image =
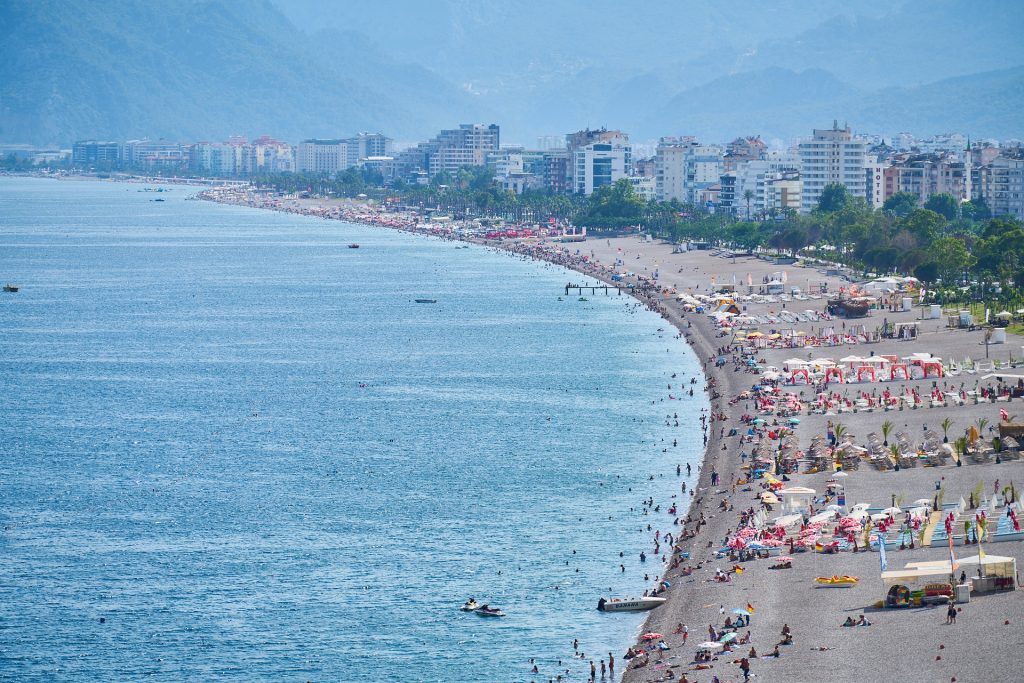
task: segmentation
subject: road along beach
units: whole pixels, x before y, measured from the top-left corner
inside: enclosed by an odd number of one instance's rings
[[[756,678],[783,681],[880,681],[899,671],[902,679],[917,681],[1001,679],[1014,669],[1024,604],[1016,588],[1016,577],[998,582],[976,563],[979,556],[1021,559],[1017,496],[1024,472],[1010,428],[1020,412],[1014,354],[1019,340],[991,346],[984,330],[951,328],[919,306],[902,311],[903,288],[880,292],[867,317],[846,319],[830,311],[829,300],[852,283],[830,271],[713,251],[678,252],[672,246],[628,237],[567,244],[537,240],[473,241],[565,266],[631,292],[684,334],[704,364],[713,410],[706,426],[707,452],[691,507],[669,513],[668,501],[650,501],[653,516],[648,562],[669,602],[651,613],[643,631],[663,634],[663,645],[638,643],[627,660],[616,656],[627,681],[740,679],[742,658]],[[903,579],[911,602],[935,592],[938,581],[919,586],[908,579],[882,576],[882,543],[888,573],[912,563],[940,563],[954,557],[953,585],[966,578],[972,602],[957,604],[960,620],[948,625],[945,604],[876,608]],[[292,200],[273,207],[455,238],[454,226],[423,225],[410,215],[381,214],[343,201],[327,208],[318,200]],[[785,281],[781,295],[761,295],[762,288]],[[862,615],[871,626],[844,627],[847,618]],[[856,583],[822,583],[834,576],[856,576]],[[709,657],[698,656],[698,646],[707,640],[724,644],[706,648]],[[914,332],[886,337],[899,324]],[[254,204],[238,194],[219,200]],[[993,442],[1000,425],[1007,435]]]

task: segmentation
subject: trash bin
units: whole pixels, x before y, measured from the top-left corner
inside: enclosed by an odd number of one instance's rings
[[[970,602],[970,588],[969,584],[960,584],[955,587],[955,602],[962,604]]]

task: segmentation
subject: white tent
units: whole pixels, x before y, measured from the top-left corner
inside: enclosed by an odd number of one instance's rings
[[[779,490],[778,495],[782,498],[783,504],[783,511],[793,513],[801,512],[809,507],[817,492],[813,489],[802,487],[792,487]]]

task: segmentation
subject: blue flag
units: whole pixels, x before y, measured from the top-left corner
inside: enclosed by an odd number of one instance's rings
[[[885,545],[885,540],[884,535],[880,534],[878,536],[879,551],[880,561],[880,571],[885,572],[887,568],[887,561]]]

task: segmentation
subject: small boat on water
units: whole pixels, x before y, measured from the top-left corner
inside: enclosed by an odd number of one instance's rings
[[[3,288],[3,292],[14,293],[19,291],[19,287],[11,284],[5,284]]]
[[[621,599],[615,598],[608,600],[601,598],[598,603],[597,610],[606,612],[629,611],[644,611],[653,609],[667,602],[667,598],[653,597],[644,597],[632,599]]]
[[[437,303],[437,299],[430,299],[418,298],[414,300],[417,303],[425,304],[428,303],[432,304],[433,303]]]
[[[471,598],[459,608],[460,610],[466,612],[472,612],[477,610],[481,606],[472,598]]]
[[[503,617],[507,615],[499,608],[492,608],[488,605],[483,605],[475,610],[474,613],[483,617]]]
[[[360,245],[357,243],[352,243],[348,245],[348,248],[352,249],[356,249],[360,248]]]

